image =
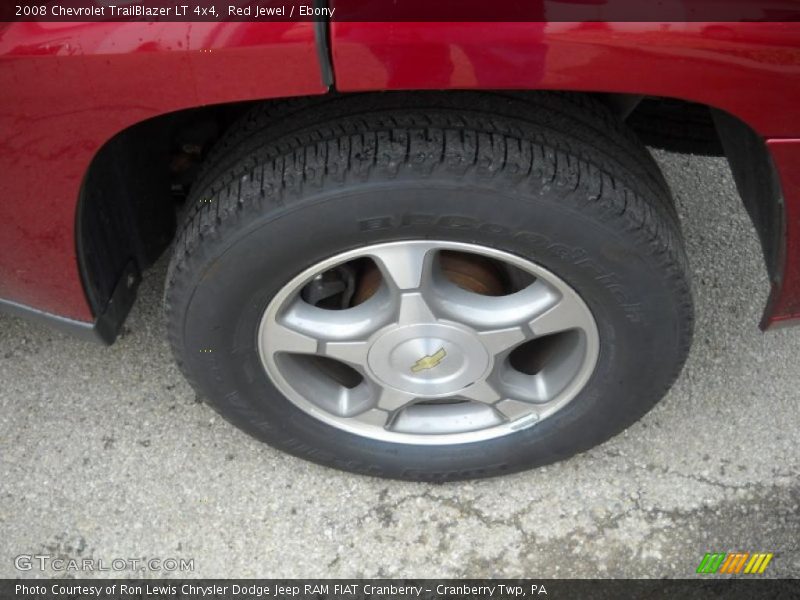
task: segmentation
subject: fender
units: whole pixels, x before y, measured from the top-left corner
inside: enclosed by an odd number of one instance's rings
[[[67,23],[17,22],[0,26],[0,190],[0,299],[0,307],[36,318],[60,317],[61,325],[79,332],[92,329],[95,318],[82,285],[76,250],[76,214],[82,182],[95,154],[107,141],[130,126],[168,112],[205,105],[259,99],[320,94],[327,91],[312,22],[260,23],[245,22],[157,23],[135,22]]]

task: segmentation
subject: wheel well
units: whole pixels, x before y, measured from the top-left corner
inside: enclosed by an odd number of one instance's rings
[[[714,122],[711,109],[704,105],[668,98],[644,97],[626,119],[626,123],[635,131],[645,145],[680,153],[687,153],[714,156],[723,156],[724,152]]]
[[[177,212],[209,151],[222,134],[256,103],[246,102],[190,109],[153,118],[126,129],[104,144],[93,160],[84,179],[76,217],[76,249],[86,295],[98,323],[101,336],[109,343],[113,341],[132,303],[141,273],[154,262],[170,244],[175,233]],[[759,233],[771,275],[777,267],[781,211],[776,208],[775,193],[760,194],[761,186],[773,191],[777,180],[764,182],[769,170],[762,167],[771,164],[766,146],[748,126],[731,116],[706,106],[673,99],[622,95],[598,94],[638,135],[644,144],[673,151],[722,156],[727,149],[737,185]],[[748,148],[756,153],[758,169],[735,152],[738,142],[748,140]],[[718,131],[724,132],[724,148]],[[771,208],[759,208],[763,203]]]
[[[227,126],[249,107],[250,103],[235,104],[187,110],[160,116],[137,124],[119,133],[106,143],[95,156],[85,176],[78,203],[76,218],[76,251],[86,296],[98,324],[98,332],[107,343],[112,342],[132,303],[141,273],[154,262],[170,244],[175,233],[176,209],[187,192],[202,160],[203,154]]]

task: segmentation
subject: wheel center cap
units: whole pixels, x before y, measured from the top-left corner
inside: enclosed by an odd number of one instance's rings
[[[490,367],[490,356],[476,335],[458,326],[436,323],[424,323],[396,327],[385,333],[374,342],[368,354],[368,363],[376,378],[388,386],[423,397],[451,396],[481,378]]]

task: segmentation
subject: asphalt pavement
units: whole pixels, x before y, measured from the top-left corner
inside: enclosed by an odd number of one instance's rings
[[[80,576],[307,577],[692,577],[705,552],[773,552],[766,576],[800,576],[800,327],[762,334],[757,326],[769,290],[760,249],[723,159],[657,153],[679,206],[693,271],[697,311],[695,343],[682,376],[664,400],[641,421],[608,443],[560,464],[517,475],[481,481],[439,485],[394,482],[347,474],[304,462],[260,444],[226,423],[198,398],[179,373],[165,339],[161,303],[165,260],[147,274],[121,339],[108,349],[0,314],[0,577]],[[57,559],[87,560],[96,570],[79,574]],[[133,560],[158,560],[145,572],[127,571]]]

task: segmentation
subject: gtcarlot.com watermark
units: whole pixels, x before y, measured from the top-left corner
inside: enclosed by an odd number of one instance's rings
[[[19,571],[89,572],[194,572],[194,559],[180,558],[142,558],[120,557],[108,559],[82,558],[74,558],[44,554],[22,554],[14,557],[14,566]]]

